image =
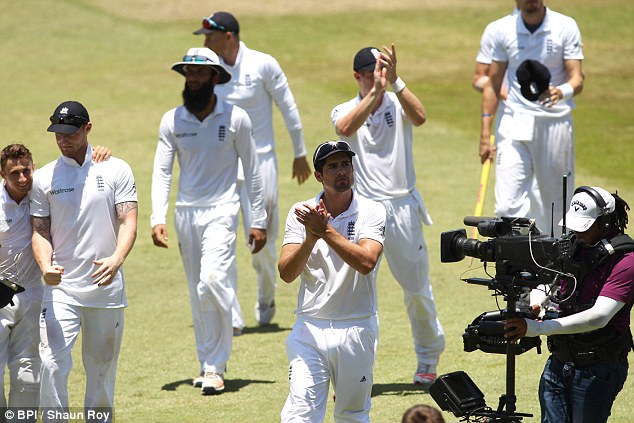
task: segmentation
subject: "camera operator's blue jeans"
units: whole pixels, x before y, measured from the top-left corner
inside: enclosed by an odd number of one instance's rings
[[[599,423],[607,421],[614,400],[622,388],[626,379],[628,371],[628,363],[624,361],[604,361],[585,366],[577,367],[571,363],[563,363],[551,356],[547,361],[540,380],[539,391],[542,419],[542,423]]]

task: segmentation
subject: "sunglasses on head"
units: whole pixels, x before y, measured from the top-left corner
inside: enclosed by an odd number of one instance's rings
[[[343,141],[331,141],[322,144],[318,147],[314,154],[313,161],[315,161],[318,157],[322,157],[325,155],[329,154],[334,151],[345,152],[351,152],[349,144]]]
[[[56,116],[54,115],[50,117],[50,122],[55,125],[59,124],[70,125],[78,127],[86,123],[88,123],[88,119],[84,117],[71,115],[62,115]]]
[[[211,59],[205,56],[199,55],[187,55],[183,57],[183,62],[196,63],[214,63]]]
[[[210,30],[215,30],[229,32],[233,32],[224,26],[217,23],[212,19],[209,17],[204,17],[202,23],[203,28]]]

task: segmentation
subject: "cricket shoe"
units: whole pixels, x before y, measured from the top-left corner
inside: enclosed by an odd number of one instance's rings
[[[414,385],[421,386],[425,389],[428,389],[431,384],[436,380],[436,367],[435,365],[419,363],[416,372],[414,376]]]
[[[193,387],[197,388],[201,388],[202,387],[204,372],[200,371],[202,372],[197,376],[193,378],[192,383]]]
[[[203,378],[201,390],[203,395],[212,395],[219,394],[223,392],[225,388],[223,377],[219,374],[215,372],[205,372]]]
[[[269,305],[265,305],[258,302],[255,306],[255,317],[257,322],[261,325],[266,325],[270,324],[275,314],[276,310],[275,301],[273,300]]]

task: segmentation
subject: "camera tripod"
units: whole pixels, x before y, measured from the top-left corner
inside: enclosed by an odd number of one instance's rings
[[[512,342],[506,342],[506,392],[500,396],[497,411],[490,410],[474,412],[471,416],[482,416],[484,422],[491,423],[516,423],[521,422],[524,417],[532,417],[532,414],[522,413],[516,412],[515,377],[516,349],[516,344]],[[517,300],[519,295],[516,289],[521,287],[516,285],[513,280],[508,283],[494,279],[488,282],[489,287],[502,293],[506,302],[505,318],[514,317],[516,313]],[[483,284],[483,280],[475,278],[466,280],[470,283]]]

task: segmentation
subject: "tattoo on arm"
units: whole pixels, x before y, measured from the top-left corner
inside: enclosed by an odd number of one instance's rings
[[[131,201],[127,202],[124,202],[116,204],[116,210],[118,218],[122,218],[130,211],[138,208],[138,203],[136,202]]]
[[[50,216],[44,217],[39,217],[31,216],[31,223],[33,231],[38,233],[46,239],[50,240],[51,238],[50,227],[51,229],[51,220]]]

